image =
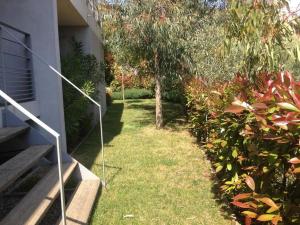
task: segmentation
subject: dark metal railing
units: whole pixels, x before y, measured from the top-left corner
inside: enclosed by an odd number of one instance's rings
[[[25,45],[30,46],[30,35],[27,33],[0,22],[0,89],[6,93],[19,103],[30,101],[32,101],[35,99],[35,95],[33,77],[32,64],[32,60],[30,52],[26,49],[19,43],[11,38],[7,33],[3,32],[3,28],[7,29],[21,40]],[[4,105],[6,103],[2,100],[0,100],[0,105]]]

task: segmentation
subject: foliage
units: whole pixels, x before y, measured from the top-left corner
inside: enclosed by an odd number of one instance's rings
[[[292,40],[293,34],[295,33],[294,26],[297,20],[291,19],[291,14],[287,14],[283,15],[282,11],[284,7],[288,7],[288,1],[284,0],[280,0],[275,2],[266,0],[258,1],[251,1],[231,0],[228,8],[229,15],[226,26],[226,37],[225,46],[227,50],[230,50],[232,46],[236,47],[237,46],[242,57],[242,62],[240,66],[241,71],[255,81],[256,74],[265,71],[278,71],[278,66],[282,64],[286,61],[287,55],[292,55],[293,49],[289,49],[288,43]],[[296,55],[298,55],[298,48],[294,48]]]
[[[282,219],[284,224],[296,224],[300,222],[299,214],[294,214],[294,210],[300,208],[297,204],[297,195],[295,191],[299,186],[299,182],[297,178],[298,169],[292,166],[291,162],[297,162],[300,152],[299,146],[300,122],[299,118],[300,114],[300,86],[288,72],[282,73],[275,76],[272,74],[263,75],[262,82],[258,91],[254,93],[256,100],[254,104],[243,102],[236,100],[233,107],[236,114],[242,112],[239,110],[246,110],[248,118],[251,118],[252,122],[248,123],[249,127],[244,133],[244,143],[253,146],[251,150],[253,155],[250,160],[245,160],[252,168],[247,171],[255,177],[258,184],[258,190],[262,193],[266,193],[277,199],[282,206],[282,210],[278,213],[283,217]]]
[[[107,46],[105,46],[104,49],[104,55],[105,71],[105,79],[106,85],[108,85],[109,86],[114,79],[113,68],[113,66],[115,62],[114,58],[112,54],[107,48]]]
[[[174,5],[171,1],[166,1],[162,2],[153,0],[149,1],[138,1],[132,0],[125,3],[118,11],[113,14],[113,19],[114,23],[111,21],[106,23],[107,28],[107,32],[110,38],[108,43],[114,53],[115,53],[117,60],[125,65],[136,66],[143,70],[147,69],[149,73],[155,74],[156,70],[154,67],[154,56],[156,52],[161,55],[159,68],[162,75],[177,73],[179,65],[177,64],[183,55],[184,45],[184,35],[187,28],[183,29],[186,26],[182,12],[179,7],[179,3]],[[141,68],[141,62],[146,60],[147,64],[147,68]],[[116,32],[108,32],[112,29]],[[167,71],[168,68],[172,71]]]
[[[299,80],[300,72],[300,62],[299,60],[295,60],[292,56],[285,61],[284,68],[289,71],[294,75],[297,80]],[[300,43],[299,34],[295,34],[292,40],[292,42],[290,42],[288,48],[291,49],[295,47],[296,46],[300,46]]]
[[[223,82],[217,81],[212,83],[202,78],[196,77],[190,79],[185,82],[184,87],[186,95],[187,101],[187,107],[192,130],[194,134],[201,141],[205,141],[210,130],[212,128],[211,123],[206,122],[211,121],[216,118],[216,115],[222,113],[227,105],[232,102],[234,98],[236,93],[238,93],[247,87],[248,83],[242,76],[238,75],[232,80]]]
[[[150,90],[144,89],[130,88],[132,89],[125,89],[125,91],[124,96],[125,94],[125,99],[147,99],[152,98],[154,97],[154,93]],[[117,92],[113,92],[112,94],[112,98],[115,100],[121,100],[123,99],[123,95],[121,91]]]
[[[112,93],[111,89],[110,88],[106,88],[106,104],[107,106],[111,106],[113,102]]]
[[[282,221],[282,217],[277,213],[280,209],[280,205],[275,203],[269,196],[265,195],[258,194],[255,192],[256,186],[255,182],[252,177],[246,175],[245,182],[249,188],[253,191],[249,193],[238,194],[234,197],[232,204],[237,207],[242,209],[241,213],[245,216],[245,220],[244,225],[252,225],[253,221],[262,222],[270,222],[275,225]]]
[[[186,99],[183,94],[182,85],[181,86],[179,82],[179,84],[175,84],[171,86],[169,86],[167,90],[165,90],[162,96],[163,100],[170,102],[177,103],[181,103],[179,104],[185,105]]]
[[[123,81],[124,87],[125,89],[130,88],[146,89],[150,90],[154,90],[154,82],[153,78],[149,75],[143,75],[143,76],[138,73],[137,70],[130,68],[125,68],[116,64],[113,67],[114,74],[115,78],[114,79],[111,83],[110,88],[114,91],[121,91],[122,89],[122,79]]]
[[[117,64],[124,67],[137,69],[138,73],[142,75],[152,76],[155,80],[157,105],[157,126],[161,127],[163,122],[162,117],[162,104],[161,99],[166,84],[170,83],[170,80],[179,80],[186,76],[191,74],[193,64],[191,51],[193,48],[193,42],[192,38],[194,33],[198,28],[197,20],[202,12],[199,7],[191,7],[197,5],[195,1],[173,1],[169,0],[165,1],[152,0],[142,1],[130,0],[117,7],[109,21],[106,23],[109,39],[109,45],[117,58]]]
[[[290,68],[298,69],[299,65],[294,63],[300,52],[290,42],[294,36],[295,19],[291,19],[290,14],[282,14],[282,8],[288,5],[285,0],[273,1],[253,1],[231,0],[226,11],[212,9],[211,5],[199,4],[207,1],[190,0],[186,1],[130,0],[118,5],[105,25],[108,32],[108,44],[115,58],[115,68],[116,80],[111,84],[115,90],[119,90],[122,76],[127,87],[136,87],[135,82],[129,71],[136,71],[142,77],[151,76],[156,85],[157,109],[161,108],[161,97],[178,101],[187,102],[188,114],[192,131],[203,144],[209,157],[213,163],[217,177],[220,182],[223,196],[229,200],[233,199],[232,205],[238,214],[246,217],[245,224],[299,224],[299,195],[296,190],[300,187],[297,171],[299,153],[298,96],[300,91],[298,85],[288,73],[275,74],[275,71],[283,70],[285,63]]]
[[[62,59],[62,73],[76,85],[80,87],[84,92],[91,96],[96,97],[97,92],[96,89],[98,83],[102,81],[103,83],[104,77],[100,65],[97,61],[95,57],[91,55],[85,55],[83,52],[81,43],[77,42],[73,39],[72,42],[73,48],[73,52],[67,56]],[[77,90],[76,90],[68,84],[64,83],[63,88],[64,92],[64,103],[65,121],[68,144],[72,146],[77,143],[81,135],[85,133],[91,126],[92,115],[91,114],[91,110],[89,110],[90,105],[87,99],[80,95]]]
[[[155,74],[153,51],[156,45],[162,55],[160,61],[160,71],[162,79],[162,98],[169,101],[185,103],[186,101],[183,89],[183,81],[185,77],[196,76],[202,77],[209,82],[230,80],[237,70],[239,62],[239,53],[233,49],[230,53],[222,57],[220,53],[222,45],[225,35],[223,27],[227,17],[227,12],[213,8],[214,3],[211,1],[188,0],[190,1],[166,1],[163,3],[160,1],[131,1],[118,5],[102,5],[105,12],[109,11],[104,18],[104,28],[106,36],[107,44],[113,56],[115,65],[113,70],[116,78],[113,82],[111,87],[115,90],[121,90],[121,70],[127,81],[127,76],[136,70],[138,79],[148,80],[151,85],[145,86],[138,86],[144,88],[154,88],[154,82],[153,78]],[[129,85],[129,87],[138,87],[133,85]]]
[[[241,59],[240,54],[238,48],[232,47],[230,52],[226,54],[222,54],[222,48],[225,37],[224,27],[227,21],[228,15],[228,11],[215,11],[199,19],[198,23],[198,27],[190,38],[191,46],[189,50],[191,52],[193,65],[192,71],[192,75],[200,77],[211,83],[216,81],[219,82],[231,80],[236,72],[239,70],[239,66],[241,63]]]
[[[197,134],[204,143],[208,154],[213,163],[216,170],[217,176],[222,184],[221,188],[224,197],[234,199],[234,205],[242,208],[241,213],[246,216],[246,224],[257,221],[271,221],[276,224],[282,220],[282,224],[298,224],[300,219],[299,202],[300,197],[296,190],[300,187],[298,176],[298,158],[300,154],[299,144],[300,124],[300,84],[294,81],[293,77],[288,72],[275,74],[264,73],[258,76],[259,81],[254,87],[244,76],[238,75],[234,81],[219,85],[217,89],[205,86],[202,80],[196,85],[187,85],[189,104],[189,113],[193,131]],[[251,183],[252,194],[247,194],[241,204],[234,196],[249,192],[249,183]],[[270,210],[265,203],[265,199],[276,203],[278,208]],[[254,182],[249,182],[249,175],[253,178]],[[233,96],[237,96],[234,100],[232,105]],[[197,93],[201,88],[201,94]]]

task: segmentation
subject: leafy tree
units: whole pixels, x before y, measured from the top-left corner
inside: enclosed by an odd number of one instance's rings
[[[130,0],[125,3],[117,16],[117,27],[118,31],[113,35],[116,35],[114,39],[118,41],[117,45],[122,47],[122,52],[119,58],[124,63],[128,63],[133,66],[138,67],[146,62],[146,71],[155,77],[156,95],[156,124],[157,128],[163,127],[162,100],[163,80],[176,77],[178,79],[188,73],[190,66],[188,40],[189,36],[187,35],[190,29],[190,24],[189,15],[184,12],[182,3],[169,0],[164,1],[154,0]]]
[[[207,82],[211,83],[223,81],[227,81],[232,79],[234,74],[238,71],[241,58],[239,52],[237,48],[232,48],[230,52],[226,54],[223,54],[223,44],[225,37],[224,26],[228,17],[227,12],[222,10],[217,10],[203,17],[198,20],[198,28],[193,34],[191,38],[192,46],[190,50],[192,55],[194,65],[193,66],[193,75],[200,77]]]
[[[243,60],[240,66],[242,72],[254,80],[256,75],[257,74],[264,71],[278,71],[280,64],[284,64],[287,59],[286,55],[292,55],[293,49],[288,48],[294,34],[294,26],[291,26],[296,23],[296,20],[291,18],[292,13],[283,14],[283,8],[288,7],[288,1],[284,0],[273,1],[263,0],[253,0],[249,1],[235,0],[230,0],[228,8],[229,18],[227,19],[225,47],[228,51],[234,47],[239,49]]]
[[[216,1],[218,4],[214,4],[214,1],[192,0],[174,0],[160,1],[156,0],[144,1],[131,0],[121,3],[112,4],[102,3],[101,11],[104,15],[104,21],[103,26],[106,39],[107,49],[112,52],[116,64],[121,66],[124,73],[128,73],[132,68],[137,69],[139,76],[151,75],[156,78],[157,120],[157,128],[161,127],[163,123],[162,117],[161,98],[183,102],[185,100],[182,85],[186,77],[194,76],[203,77],[206,81],[211,82],[218,80],[229,80],[237,70],[237,66],[240,60],[237,49],[232,49],[231,53],[222,58],[220,52],[225,35],[223,27],[225,22],[228,17],[226,10],[218,10],[218,5],[220,1]]]

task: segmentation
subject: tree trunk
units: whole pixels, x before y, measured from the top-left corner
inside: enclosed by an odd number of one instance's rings
[[[163,127],[163,123],[162,106],[161,88],[161,79],[159,75],[157,75],[155,76],[156,88],[155,94],[156,100],[156,128],[159,129]]]
[[[155,54],[155,82],[156,86],[155,90],[156,106],[156,127],[157,129],[161,129],[163,126],[163,122],[162,105],[162,89],[161,78],[159,68],[158,59],[158,55],[156,51]]]

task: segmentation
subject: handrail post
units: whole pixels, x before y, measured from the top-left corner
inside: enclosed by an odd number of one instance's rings
[[[101,145],[102,161],[102,169],[103,175],[102,173],[103,179],[102,184],[105,188],[106,187],[105,174],[105,166],[104,149],[103,132],[102,114],[102,109],[101,105],[97,106],[99,107],[99,119],[100,131]]]
[[[56,139],[57,156],[58,164],[59,181],[60,191],[61,207],[62,219],[63,225],[66,225],[66,218],[65,205],[65,201],[64,184],[62,172],[62,158],[60,146],[60,135],[58,135],[57,134]]]

